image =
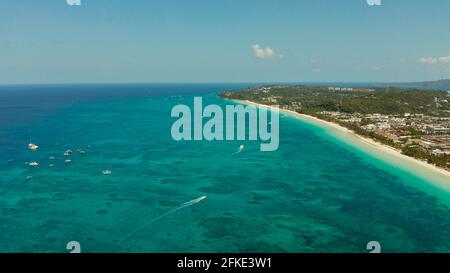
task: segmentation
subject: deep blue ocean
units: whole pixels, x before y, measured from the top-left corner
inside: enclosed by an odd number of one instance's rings
[[[170,117],[172,107],[178,104],[192,104],[194,96],[203,96],[203,104],[230,104],[216,96],[220,91],[240,89],[258,84],[133,84],[99,85],[22,85],[0,86],[0,252],[68,252],[65,245],[70,241],[79,241],[83,252],[367,252],[366,245],[368,241],[380,241],[383,252],[450,252],[450,193],[413,174],[374,157],[336,138],[317,126],[286,116],[280,118],[280,148],[275,152],[259,152],[259,142],[239,141],[209,141],[175,142],[170,133],[174,119]],[[208,197],[201,202],[179,210],[145,226],[131,237],[126,239],[130,232],[184,203],[202,196]],[[30,140],[41,147],[34,153],[26,148]],[[69,157],[63,155],[68,148],[75,152]],[[39,167],[31,167],[25,163],[39,162]],[[246,148],[240,153],[235,153],[243,143]],[[111,170],[111,175],[104,175],[103,170]]]

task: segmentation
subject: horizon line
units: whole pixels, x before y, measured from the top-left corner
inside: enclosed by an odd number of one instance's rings
[[[395,82],[391,81],[238,81],[234,82],[228,81],[212,81],[184,82],[70,82],[64,83],[66,82],[30,83],[0,83],[0,86],[10,86],[33,85],[129,85],[152,84],[294,84],[311,83],[318,84],[322,83],[325,84],[329,83],[344,84],[349,83],[364,84],[368,83],[373,84],[395,84],[412,83],[435,82],[447,80],[450,80],[450,79],[427,80],[419,81],[399,81]]]

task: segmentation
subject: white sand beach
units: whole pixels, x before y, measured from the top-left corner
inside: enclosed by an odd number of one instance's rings
[[[402,154],[401,151],[387,145],[382,144],[372,139],[363,137],[346,128],[334,123],[311,116],[284,109],[280,109],[280,112],[290,116],[295,117],[304,121],[315,125],[327,130],[327,132],[348,144],[355,146],[369,153],[374,156],[402,169],[422,178],[450,191],[450,172],[442,168],[429,164],[428,163]],[[248,101],[236,100],[232,100],[232,101],[243,104],[254,105],[260,107],[269,108],[269,106]]]

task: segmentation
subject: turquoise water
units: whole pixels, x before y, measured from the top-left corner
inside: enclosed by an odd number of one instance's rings
[[[203,96],[204,104],[214,103],[224,105],[228,103],[217,98],[217,92],[241,85],[166,85],[122,86],[23,87],[22,95],[12,99],[3,92],[0,125],[0,252],[67,252],[66,245],[69,241],[79,241],[83,252],[366,252],[365,245],[370,241],[379,241],[384,252],[450,252],[450,194],[440,190],[421,179],[381,161],[325,133],[323,129],[286,116],[280,119],[280,150],[270,153],[259,152],[259,142],[174,142],[169,132],[173,121],[170,117],[171,108],[177,104],[192,104],[194,94]],[[208,196],[206,200],[167,216],[145,227],[128,240],[123,240],[129,233],[148,221],[165,213],[180,204],[204,195]],[[65,164],[64,150],[78,148],[87,152],[83,155],[76,153],[71,157],[72,163]],[[41,147],[37,152],[29,152],[26,147],[30,138]],[[37,160],[41,166],[32,169],[23,163]],[[244,143],[246,148],[241,154],[231,155]],[[101,173],[106,169],[113,171],[109,177]]]

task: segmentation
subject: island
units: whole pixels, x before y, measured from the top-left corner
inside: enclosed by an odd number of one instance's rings
[[[235,101],[252,103],[267,106],[278,106],[283,110],[306,115],[344,127],[363,137],[391,147],[406,155],[439,167],[448,172],[450,171],[450,91],[436,90],[423,90],[410,88],[392,87],[356,87],[334,86],[315,86],[265,85],[267,86],[254,87],[243,90],[233,90],[220,93],[221,98]]]

